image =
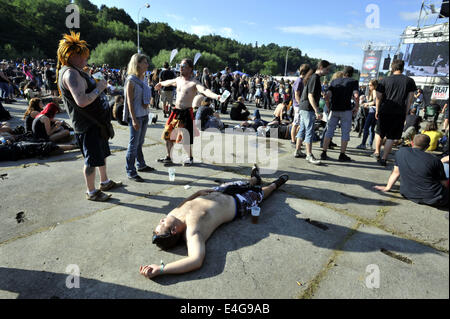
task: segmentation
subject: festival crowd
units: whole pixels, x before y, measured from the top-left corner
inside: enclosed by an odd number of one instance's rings
[[[212,129],[224,130],[231,125],[224,122],[227,118],[240,124],[233,124],[233,129],[254,130],[258,136],[290,140],[295,151],[294,156],[314,165],[320,165],[329,159],[327,150],[339,147],[333,141],[337,128],[341,130],[339,162],[352,162],[347,153],[351,130],[357,132],[361,141],[357,147],[360,151],[368,150],[381,166],[387,166],[388,157],[394,147],[398,147],[395,157],[394,170],[385,187],[376,187],[381,191],[389,191],[397,180],[402,177],[401,192],[405,197],[419,203],[436,206],[448,205],[448,102],[442,106],[435,100],[425,103],[424,94],[411,78],[403,75],[404,63],[400,60],[393,61],[390,76],[377,80],[371,80],[367,87],[359,85],[350,66],[332,75],[329,82],[322,79],[330,73],[331,64],[324,60],[315,65],[300,65],[296,81],[256,74],[252,76],[226,68],[213,73],[207,68],[196,72],[191,59],[184,59],[178,69],[172,69],[167,61],[163,68],[149,71],[149,58],[138,53],[131,58],[127,69],[113,69],[106,65],[88,65],[89,49],[79,44],[73,53],[78,60],[69,62],[68,57],[58,54],[58,59],[2,61],[0,65],[0,118],[2,122],[0,128],[0,160],[15,160],[26,157],[43,156],[79,148],[85,158],[85,173],[88,200],[103,201],[111,197],[104,192],[123,185],[107,179],[106,159],[110,154],[108,142],[114,135],[111,119],[130,128],[130,137],[126,158],[126,172],[129,179],[141,183],[145,180],[137,173],[150,172],[156,170],[146,164],[142,149],[149,122],[157,122],[158,118],[151,111],[161,109],[166,122],[162,137],[166,144],[167,156],[156,161],[167,166],[173,165],[171,151],[175,143],[183,144],[187,156],[183,166],[193,166],[192,145],[197,132]],[[23,117],[23,126],[13,128],[7,123],[11,116],[1,103],[12,104],[20,98],[28,100],[28,107]],[[61,103],[71,119],[70,124],[55,118],[62,110]],[[260,109],[273,110],[273,119],[265,122],[261,117]],[[100,168],[101,188],[94,187],[95,168]],[[65,36],[66,44],[82,43],[75,34]],[[314,142],[320,142],[321,154],[316,158],[311,149]],[[269,136],[275,127],[278,136]],[[442,128],[438,120],[441,113],[443,119]],[[250,111],[249,103],[255,104],[254,111]]]

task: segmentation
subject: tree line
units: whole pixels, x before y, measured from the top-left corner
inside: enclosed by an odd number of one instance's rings
[[[161,67],[169,58],[171,50],[176,48],[180,51],[175,61],[185,57],[193,58],[198,51],[203,54],[197,65],[198,70],[206,65],[215,73],[227,66],[251,74],[284,75],[287,48],[273,43],[266,45],[242,44],[237,41],[216,35],[199,36],[171,28],[167,23],[151,22],[144,18],[140,24],[140,42],[143,53],[149,56],[153,67]],[[66,6],[72,2],[68,0],[14,0],[10,1],[0,1],[0,26],[0,58],[14,59],[19,57],[38,58],[55,58],[58,43],[64,33],[69,31],[66,26]],[[91,53],[90,63],[107,64],[115,68],[125,67],[132,53],[136,53],[137,25],[125,10],[103,5],[99,8],[88,0],[74,0],[80,10],[80,29],[77,29],[90,46]],[[307,63],[314,67],[319,60],[302,54],[301,49],[290,49],[287,72],[295,72],[301,64]]]

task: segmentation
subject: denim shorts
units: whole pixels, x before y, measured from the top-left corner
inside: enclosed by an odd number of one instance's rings
[[[341,123],[342,141],[350,141],[350,133],[352,126],[352,118],[353,112],[350,110],[346,111],[331,111],[329,116],[328,123],[328,127],[327,132],[325,136],[330,139],[333,138],[336,128],[339,122]]]
[[[315,112],[312,111],[300,110],[300,126],[299,131],[297,137],[298,138],[302,139],[305,143],[311,144],[313,140],[315,119],[316,120]]]
[[[101,134],[100,128],[96,125],[90,127],[86,133],[77,134],[75,135],[79,146],[80,146],[82,154],[85,159],[85,165],[88,167],[100,167],[105,166],[106,162],[105,159],[111,155],[108,140],[103,138]]]

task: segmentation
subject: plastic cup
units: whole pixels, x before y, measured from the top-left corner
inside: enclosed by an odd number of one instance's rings
[[[255,206],[257,207],[252,207],[251,209],[252,219],[252,223],[257,225],[258,221],[260,214],[260,207],[259,207]]]
[[[222,94],[220,100],[221,103],[224,103],[228,98],[231,94],[228,90],[225,90]]]
[[[175,175],[176,171],[175,168],[170,168],[168,169],[169,177],[169,181],[174,182],[175,180]]]

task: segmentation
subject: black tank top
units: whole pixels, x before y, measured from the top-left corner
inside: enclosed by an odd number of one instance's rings
[[[103,117],[110,112],[109,108],[109,104],[104,93],[103,93],[93,102],[81,111],[79,106],[76,103],[72,96],[71,91],[64,87],[62,79],[65,72],[71,68],[67,66],[63,66],[59,72],[59,77],[58,81],[65,107],[71,119],[75,133],[79,134],[87,132],[91,126],[97,125],[93,121],[86,117],[82,112],[87,112],[92,117],[96,119],[101,123],[104,123]],[[86,81],[87,85],[86,94],[90,93],[96,89],[96,82],[91,76],[86,73],[71,67],[78,72]]]
[[[47,134],[44,123],[43,123],[40,121],[41,117],[37,118],[35,118],[32,125],[33,137],[37,139],[40,139],[49,140],[49,136]]]

